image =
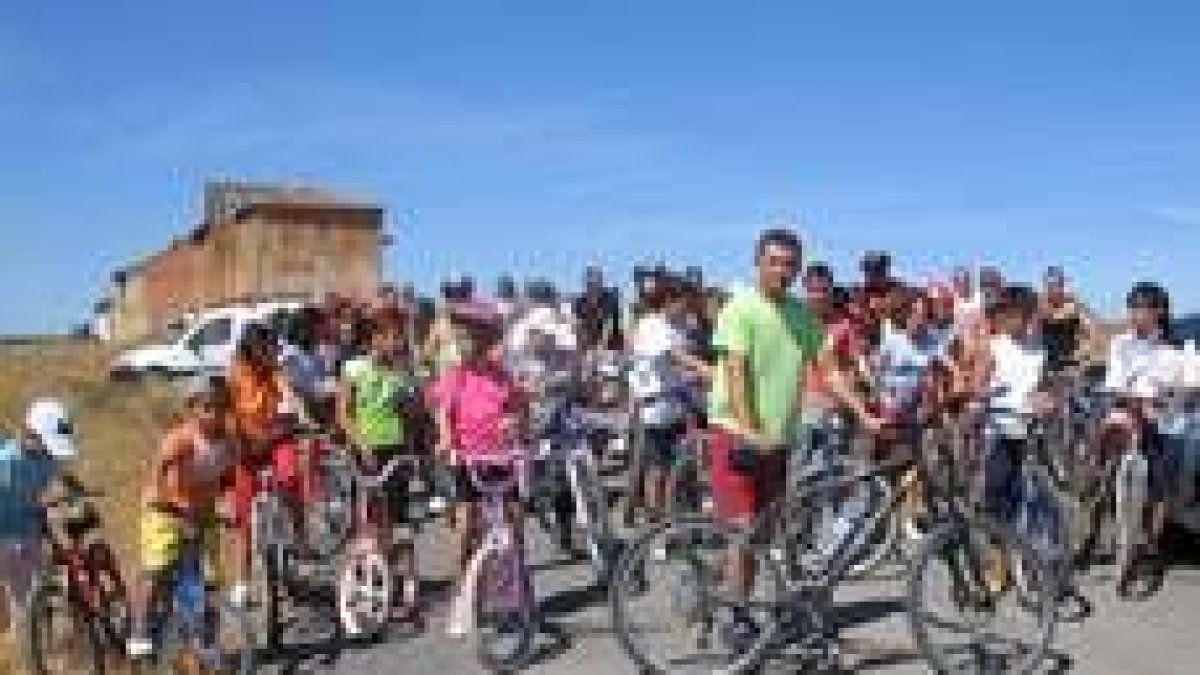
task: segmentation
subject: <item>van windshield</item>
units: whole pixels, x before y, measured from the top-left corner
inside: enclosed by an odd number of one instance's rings
[[[189,350],[198,351],[204,348],[228,344],[232,337],[233,320],[227,316],[210,320],[201,326],[186,339],[186,346]]]

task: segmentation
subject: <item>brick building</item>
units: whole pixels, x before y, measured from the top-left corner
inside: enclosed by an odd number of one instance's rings
[[[205,308],[281,299],[317,299],[330,292],[355,297],[369,297],[381,283],[382,250],[389,242],[383,226],[384,209],[377,205],[343,200],[320,190],[221,182],[206,185],[203,220],[185,236],[176,238],[164,249],[115,273],[107,298],[96,305],[108,314],[102,318],[113,341],[134,342],[163,333],[171,324]]]

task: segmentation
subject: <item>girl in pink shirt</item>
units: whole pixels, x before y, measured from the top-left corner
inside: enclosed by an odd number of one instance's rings
[[[465,466],[474,457],[509,453],[522,440],[527,402],[517,383],[506,371],[499,348],[502,337],[498,312],[487,306],[473,303],[454,308],[456,322],[465,328],[466,338],[463,348],[463,360],[436,380],[430,392],[433,409],[437,412],[439,458],[457,469],[459,503],[455,505],[454,519],[457,529],[460,576],[469,562],[479,536],[478,494]],[[509,513],[515,524],[522,520],[518,499],[510,500]]]

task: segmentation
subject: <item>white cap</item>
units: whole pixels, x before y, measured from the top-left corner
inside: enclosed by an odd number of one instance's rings
[[[26,417],[26,425],[41,441],[51,456],[59,458],[70,458],[76,456],[76,448],[72,426],[66,406],[56,399],[38,399],[31,404]]]

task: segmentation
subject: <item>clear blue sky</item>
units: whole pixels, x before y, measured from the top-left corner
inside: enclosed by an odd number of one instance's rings
[[[795,213],[815,252],[845,269],[863,247],[890,247],[916,276],[957,261],[996,260],[1015,275],[1035,275],[1046,263],[1063,262],[1095,304],[1113,311],[1133,277],[1157,276],[1170,284],[1183,308],[1200,309],[1195,269],[1200,257],[1200,3],[1098,0],[677,2],[558,0],[553,2],[426,0],[355,2],[5,0],[0,6],[0,331],[52,331],[83,317],[113,269],[158,247],[197,218],[200,185],[207,176],[316,183],[382,202],[389,208],[398,243],[387,260],[392,275],[429,284],[445,272],[469,270],[488,278],[508,267],[573,279],[588,259],[625,271],[633,260],[654,256],[703,264],[724,280],[745,275],[749,244],[760,225],[778,212]]]

